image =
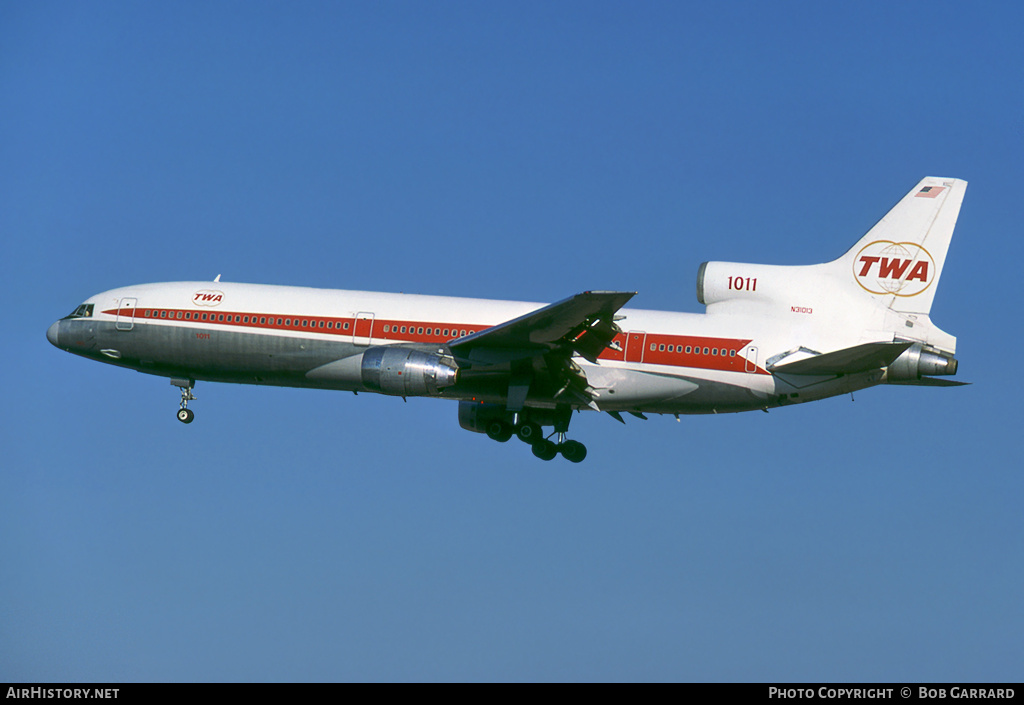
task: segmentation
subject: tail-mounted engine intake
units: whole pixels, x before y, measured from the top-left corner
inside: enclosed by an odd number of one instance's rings
[[[829,282],[821,266],[788,266],[719,262],[704,262],[698,270],[697,285],[697,300],[707,306],[726,303],[734,304],[738,303],[782,307],[782,311],[808,313],[804,310],[796,311],[790,308],[794,303],[794,293],[800,292],[797,302],[801,309],[813,308],[813,302],[819,298],[822,292],[829,290]]]
[[[956,375],[958,361],[951,355],[916,343],[906,350],[893,362],[887,367],[886,376],[886,382],[906,382],[920,380],[926,376]]]
[[[454,385],[458,377],[458,366],[450,356],[395,346],[378,346],[370,348],[364,352],[361,365],[361,376],[363,384],[370,390],[396,396],[435,396],[441,389]]]

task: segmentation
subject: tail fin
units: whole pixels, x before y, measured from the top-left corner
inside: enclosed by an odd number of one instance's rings
[[[926,177],[916,186],[844,255],[829,265],[836,267],[836,274],[842,277],[851,277],[860,288],[894,311],[929,314],[967,185],[966,181],[948,178]]]

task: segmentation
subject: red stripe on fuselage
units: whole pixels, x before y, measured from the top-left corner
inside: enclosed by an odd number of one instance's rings
[[[355,317],[333,317],[257,314],[242,312],[209,312],[180,309],[156,308],[108,309],[102,313],[113,316],[134,317],[138,323],[168,322],[208,324],[220,327],[306,332],[343,337],[354,335]],[[751,340],[710,337],[646,333],[641,364],[659,365],[736,372],[744,372],[746,361],[742,354]],[[491,326],[383,319],[374,318],[368,339],[374,341],[428,343],[445,344],[454,339],[484,330]],[[624,352],[627,342],[627,333],[620,333],[599,356],[600,360],[625,361]],[[754,374],[769,374],[764,368],[757,366]]]
[[[746,359],[741,355],[751,341],[726,338],[647,333],[644,338],[642,360],[634,358],[631,352],[631,359],[647,364],[674,366],[737,372],[744,372]],[[625,348],[627,344],[627,334],[623,333],[616,336],[611,347],[607,348],[599,355],[599,359],[625,361]],[[768,374],[766,370],[758,367],[756,373]]]

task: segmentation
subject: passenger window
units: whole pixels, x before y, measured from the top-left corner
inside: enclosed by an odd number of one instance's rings
[[[260,323],[261,325],[266,323],[266,317],[260,317]]]
[[[660,344],[659,347],[659,351],[665,351],[665,346],[664,344]]]
[[[424,330],[423,327],[419,327],[417,333],[418,335],[422,335]]]
[[[718,354],[718,350],[717,348],[713,348],[712,350],[712,354],[713,356],[717,356]]]
[[[402,326],[401,329],[401,333],[403,333],[403,334],[407,332],[407,328],[406,326]]]
[[[685,351],[688,355],[689,354],[692,352],[692,347],[690,346],[686,346]]]
[[[218,319],[220,321],[224,321],[224,314],[219,314]]]
[[[349,329],[349,324],[350,323],[346,322],[344,324],[344,329],[347,330]]]
[[[182,312],[178,310],[176,318],[181,319],[182,317]]]
[[[709,348],[705,347],[703,349],[703,354],[706,355],[709,353]]]
[[[650,348],[651,351],[656,351],[657,347],[658,346],[654,343],[651,343]]]

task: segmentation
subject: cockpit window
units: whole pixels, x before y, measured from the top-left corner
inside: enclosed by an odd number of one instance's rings
[[[94,304],[83,304],[78,307],[70,314],[65,317],[69,319],[78,318],[88,318],[93,316]]]

